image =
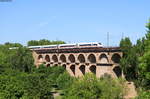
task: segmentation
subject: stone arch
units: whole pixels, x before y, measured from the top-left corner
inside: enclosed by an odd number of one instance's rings
[[[75,56],[72,54],[70,54],[68,58],[71,63],[74,63],[75,61]]]
[[[58,64],[54,64],[54,66],[58,66]]]
[[[50,64],[45,65],[48,67],[50,67]]]
[[[96,58],[94,54],[90,54],[88,57],[88,61],[91,63],[96,63]]]
[[[58,62],[58,59],[56,55],[53,55],[52,58],[53,62]]]
[[[66,69],[66,65],[64,64],[61,66]]]
[[[89,69],[92,73],[96,74],[96,67],[97,66],[93,65],[92,66],[91,65]]]
[[[85,75],[85,65],[81,65],[79,68],[83,75]]]
[[[100,55],[99,60],[100,58],[100,63],[108,63],[108,59],[107,55],[103,53],[103,54]]]
[[[38,56],[38,61],[41,62],[43,62],[43,56],[41,55]]]
[[[113,54],[113,55],[111,59],[114,63],[119,63],[121,58],[122,57],[118,54],[117,53]]]
[[[113,70],[117,77],[121,77],[122,75],[122,71],[120,67],[121,66],[115,66],[113,69]]]
[[[66,62],[66,57],[63,53],[60,57],[60,61],[62,62]]]
[[[70,68],[73,74],[74,76],[75,74],[75,65],[71,65]]]
[[[84,63],[85,62],[85,58],[83,54],[80,54],[78,57],[78,59],[80,63]]]
[[[46,62],[50,62],[50,58],[49,55],[46,55],[45,58]]]

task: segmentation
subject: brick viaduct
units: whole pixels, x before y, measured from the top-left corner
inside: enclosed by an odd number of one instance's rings
[[[121,56],[122,58],[122,53],[119,47],[111,47],[103,48],[97,47],[93,48],[83,48],[59,49],[40,49],[32,50],[34,59],[35,61],[35,65],[38,66],[43,63],[47,66],[63,66],[68,71],[71,76],[79,77],[85,74],[86,73],[90,72],[94,73],[98,77],[104,76],[108,74],[109,75],[110,75],[114,78],[119,77],[123,76],[122,75],[121,69],[119,63]]]

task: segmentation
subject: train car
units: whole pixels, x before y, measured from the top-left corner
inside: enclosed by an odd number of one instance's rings
[[[77,44],[62,44],[58,45],[59,46],[57,47],[61,49],[62,48],[76,48]]]
[[[35,50],[36,49],[46,49],[57,48],[57,45],[44,45],[40,46],[28,46],[27,48]]]
[[[42,47],[40,46],[29,46],[26,48],[33,49],[40,49]]]
[[[58,47],[58,45],[44,45],[40,47],[42,48],[46,49],[44,48],[49,49],[53,49],[54,47],[54,49]]]
[[[78,47],[103,47],[103,45],[101,43],[97,42],[92,42],[90,43],[78,43]]]
[[[28,46],[27,48],[34,50],[41,49],[60,49],[73,48],[78,48],[91,47],[102,47],[104,46],[100,43],[96,42],[92,42],[90,43],[81,43],[67,44],[63,44],[53,45],[49,45],[35,46]]]

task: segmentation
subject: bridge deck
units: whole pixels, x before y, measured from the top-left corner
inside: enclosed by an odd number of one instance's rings
[[[87,47],[89,48],[85,47],[87,48],[66,48],[62,49],[64,48],[58,49],[50,49],[46,48],[33,50],[31,51],[34,51],[38,53],[76,53],[83,52],[81,53],[95,52],[121,52],[121,51],[120,47]]]

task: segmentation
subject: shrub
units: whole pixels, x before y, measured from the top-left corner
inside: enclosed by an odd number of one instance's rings
[[[68,73],[69,72],[65,72],[57,78],[56,82],[59,89],[65,89],[71,86],[74,81],[75,78],[71,77]]]
[[[123,95],[122,86],[119,82],[121,81],[110,79],[102,79],[96,78],[96,76],[92,74],[86,74],[86,75],[81,78],[80,78],[73,82],[72,86],[66,89],[64,95],[63,99],[89,99],[90,96],[90,99],[122,99]]]
[[[141,91],[136,99],[150,99],[150,91],[148,91],[142,90],[144,91]]]

